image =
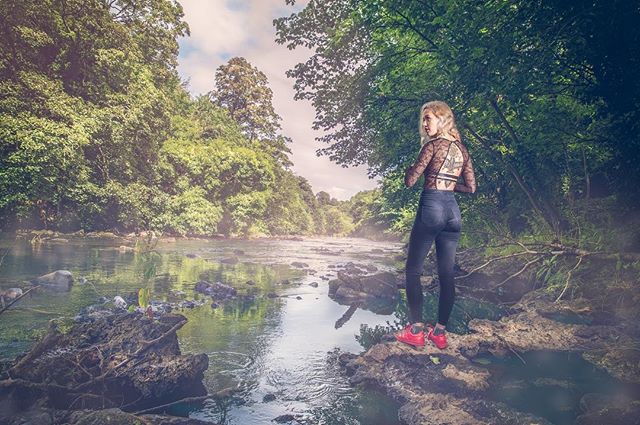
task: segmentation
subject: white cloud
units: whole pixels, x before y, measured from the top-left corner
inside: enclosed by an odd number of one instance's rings
[[[190,91],[194,94],[205,93],[213,88],[216,69],[231,57],[242,56],[266,75],[274,95],[273,103],[276,111],[282,118],[283,133],[294,140],[290,147],[292,151],[293,171],[307,179],[316,193],[322,189],[338,199],[347,199],[360,190],[367,190],[377,186],[376,181],[368,179],[365,166],[345,168],[331,162],[327,157],[316,157],[315,150],[324,146],[313,139],[321,134],[311,128],[316,113],[309,101],[294,101],[293,79],[286,77],[285,72],[309,57],[311,51],[301,46],[292,51],[275,42],[275,29],[272,22],[279,12],[285,16],[301,8],[307,1],[297,2],[295,6],[287,6],[284,0],[239,0],[231,2],[220,0],[182,0],[182,4],[185,11],[185,19],[190,27],[192,37],[180,39],[181,51],[178,68],[182,77],[190,79]]]

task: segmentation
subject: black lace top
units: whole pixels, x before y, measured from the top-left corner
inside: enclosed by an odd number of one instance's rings
[[[430,140],[423,145],[416,162],[405,171],[405,185],[409,187],[413,186],[424,172],[425,177],[424,188],[431,188],[443,190],[452,190],[458,192],[475,193],[476,185],[473,167],[471,159],[466,148],[460,141],[440,138]],[[460,175],[464,178],[464,183],[457,182]]]

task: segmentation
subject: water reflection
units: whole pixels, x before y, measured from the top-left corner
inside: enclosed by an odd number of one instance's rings
[[[361,324],[382,325],[390,317],[355,308],[349,320],[336,330],[334,323],[344,314],[345,308],[328,299],[326,281],[335,277],[335,264],[352,261],[373,264],[380,269],[394,270],[388,254],[400,249],[392,244],[355,239],[318,239],[304,241],[185,241],[158,245],[155,250],[142,253],[120,248],[124,241],[79,240],[66,244],[40,244],[36,248],[27,243],[14,244],[2,265],[0,283],[2,289],[58,269],[69,269],[78,281],[68,293],[42,293],[23,299],[18,307],[0,321],[0,358],[7,360],[21,352],[46,329],[48,320],[58,316],[74,317],[82,308],[92,304],[99,298],[131,293],[142,287],[150,288],[152,300],[174,301],[176,291],[183,291],[186,299],[200,298],[194,291],[195,282],[205,280],[233,285],[241,295],[252,294],[256,299],[238,299],[215,308],[206,305],[181,311],[189,320],[178,334],[183,352],[204,352],[210,357],[210,364],[205,376],[205,385],[211,393],[230,386],[241,389],[234,396],[190,409],[189,416],[226,424],[265,423],[282,414],[291,414],[314,423],[341,424],[397,424],[397,405],[385,397],[370,391],[363,392],[350,387],[336,363],[338,350],[359,352],[363,349],[356,339]],[[294,261],[305,262],[309,267],[295,268],[288,266]],[[37,314],[34,310],[47,310],[51,314]],[[234,256],[239,261],[221,262]],[[276,298],[266,297],[267,293],[276,293]],[[383,252],[371,253],[372,247]]]

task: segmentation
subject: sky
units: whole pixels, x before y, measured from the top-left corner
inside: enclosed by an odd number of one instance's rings
[[[265,74],[273,93],[273,102],[276,113],[281,117],[282,134],[292,138],[293,142],[289,146],[291,150],[292,171],[308,180],[314,192],[325,191],[336,199],[345,200],[362,190],[374,189],[380,180],[367,178],[366,166],[344,168],[331,162],[327,156],[316,156],[315,150],[328,145],[314,139],[324,134],[311,128],[316,113],[308,100],[294,100],[294,79],[286,76],[285,72],[312,55],[310,50],[301,45],[292,51],[275,42],[275,28],[272,23],[273,19],[295,13],[303,8],[308,0],[298,0],[294,6],[287,5],[284,0],[178,0],[184,10],[184,18],[190,28],[191,36],[179,38],[180,50],[178,61],[178,70],[183,80],[189,80],[189,91],[194,95],[205,93],[214,87],[216,69],[235,56],[243,57]]]

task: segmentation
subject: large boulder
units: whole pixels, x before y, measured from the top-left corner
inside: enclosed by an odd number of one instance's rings
[[[358,276],[360,275],[352,275],[342,271],[337,271],[338,278],[329,282],[329,295],[336,298],[342,298],[349,301],[365,300],[372,297],[376,298],[395,299],[398,293],[397,283],[395,274],[388,272],[383,272],[372,275]]]
[[[71,272],[66,270],[58,270],[53,272],[39,277],[33,280],[34,283],[55,289],[69,291],[73,284],[73,277]]]
[[[343,271],[337,273],[338,279],[329,281],[329,296],[334,300],[340,304],[347,305],[352,305],[357,302],[360,307],[380,313],[388,313],[392,311],[397,300],[398,292],[396,277],[392,272],[383,272],[371,275],[353,275]]]
[[[181,354],[176,332],[186,321],[185,316],[168,314],[161,316],[156,320],[150,319],[139,313],[111,315],[73,325],[65,334],[54,327],[27,353],[19,357],[0,376],[0,405],[17,414],[35,405],[61,410],[86,409],[97,409],[126,406],[129,411],[145,409],[189,397],[206,395],[206,390],[202,383],[204,371],[209,367],[207,354]],[[0,410],[0,423],[4,423]]]

